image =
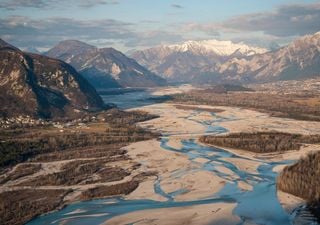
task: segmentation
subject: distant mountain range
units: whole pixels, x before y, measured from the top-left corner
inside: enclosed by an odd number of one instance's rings
[[[166,79],[175,82],[202,83],[207,84],[214,83],[249,83],[266,82],[282,80],[303,79],[320,76],[320,32],[311,35],[307,35],[296,40],[284,47],[271,51],[242,44],[236,44],[229,41],[191,41],[178,45],[163,46],[134,52],[131,56],[150,69],[152,72],[139,64],[133,59],[112,48],[99,48],[77,41],[70,40],[62,42],[47,52],[46,56],[22,51],[0,39],[0,117],[9,117],[23,114],[42,118],[71,117],[83,112],[99,110],[105,107],[101,98],[94,88],[125,87],[150,87],[166,85]],[[161,75],[165,78],[161,78],[155,74]]]
[[[0,101],[1,105],[0,114],[1,117],[11,117],[21,115],[28,115],[34,117],[50,118],[65,117],[71,117],[76,116],[82,112],[98,110],[103,109],[105,106],[101,98],[93,87],[72,67],[66,63],[59,60],[36,54],[28,53],[24,52],[0,39]]]
[[[244,44],[237,44],[230,41],[207,40],[205,41],[189,41],[176,45],[165,45],[140,51],[134,52],[130,55],[140,63],[148,68],[152,71],[171,81],[180,82],[188,82],[196,80],[203,74],[212,73],[216,72],[216,68],[221,64],[236,57],[239,58],[247,58],[253,55],[260,54],[267,52],[267,49],[249,46]]]
[[[288,45],[277,50],[269,52],[264,54],[256,55],[250,58],[234,58],[229,60],[220,66],[217,71],[226,80],[237,80],[251,82],[265,82],[281,80],[303,79],[313,77],[320,76],[320,32],[310,35],[299,38]]]
[[[21,49],[25,52],[26,52],[38,54],[42,54],[42,52],[41,52],[35,47],[27,47],[29,48]]]
[[[308,35],[300,38],[294,41],[287,46],[279,49],[268,52],[266,49],[253,47],[242,44],[236,44],[229,41],[218,41],[214,40],[206,41],[191,41],[178,45],[162,46],[134,52],[130,56],[154,72],[161,75],[170,81],[179,82],[202,83],[218,82],[227,83],[244,83],[265,82],[281,80],[300,79],[314,77],[320,75],[320,32],[313,35]]]
[[[166,80],[158,76],[139,64],[133,59],[129,58],[122,53],[112,48],[98,48],[79,41],[71,40],[60,42],[60,43],[51,49],[46,54],[47,56],[60,59],[70,64],[74,67],[96,88],[125,87],[150,87],[166,85]]]

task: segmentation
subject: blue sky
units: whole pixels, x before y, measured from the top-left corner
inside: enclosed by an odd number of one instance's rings
[[[320,2],[312,0],[230,0],[226,1],[210,0],[71,0],[0,0],[0,37],[22,48],[35,47],[44,49],[51,47],[58,42],[67,39],[78,39],[102,47],[112,46],[124,51],[151,47],[156,45],[176,43],[191,39],[228,39],[238,42],[242,41],[254,45],[267,47],[272,44],[285,44],[299,36],[320,31]]]

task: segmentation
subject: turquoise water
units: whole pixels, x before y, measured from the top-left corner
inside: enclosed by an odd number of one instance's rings
[[[94,200],[79,202],[69,205],[61,210],[41,216],[29,222],[28,225],[37,225],[60,224],[71,225],[75,224],[80,225],[98,225],[113,217],[140,210],[187,206],[191,206],[212,203],[238,203],[233,213],[241,218],[241,225],[251,221],[256,224],[275,225],[281,225],[292,224],[294,216],[286,213],[281,206],[277,198],[275,182],[277,174],[273,172],[273,168],[278,165],[286,165],[294,162],[291,161],[268,162],[261,159],[252,159],[261,163],[256,172],[252,173],[238,169],[236,166],[225,160],[228,158],[244,158],[220,148],[210,147],[199,144],[193,139],[185,139],[181,141],[182,146],[179,150],[168,145],[170,135],[162,138],[159,144],[164,149],[185,154],[192,161],[198,158],[203,158],[208,160],[200,168],[195,170],[203,170],[208,171],[228,181],[224,188],[217,193],[213,192],[212,196],[200,200],[178,202],[174,200],[176,196],[185,192],[186,190],[180,190],[170,193],[164,192],[161,187],[161,177],[155,182],[154,187],[155,192],[168,200],[163,202],[153,201],[145,199],[137,200],[126,200],[122,198],[113,198]],[[229,120],[237,120],[233,117],[225,118],[219,118],[212,114],[214,119],[202,122],[194,120],[191,118],[201,112],[195,110],[188,119],[201,123],[207,128],[207,134],[220,134],[228,131],[223,127],[219,126],[219,122]],[[253,190],[247,191],[241,190],[238,186],[238,182],[243,182],[253,186]],[[179,177],[189,172],[182,169],[172,174],[173,177]],[[234,175],[226,174],[216,168],[222,166],[232,171]],[[123,104],[123,108],[133,106],[128,99],[132,98],[125,95],[125,101],[129,101],[130,105]],[[138,99],[143,99],[143,95],[138,94]]]
[[[200,157],[210,160],[198,169],[209,171],[229,181],[225,187],[219,192],[207,199],[191,201],[179,202],[174,201],[174,197],[179,193],[175,192],[171,193],[165,193],[161,188],[159,179],[155,184],[155,191],[167,199],[165,202],[160,202],[148,200],[125,200],[121,198],[104,199],[80,202],[72,204],[59,211],[51,213],[47,215],[41,216],[28,223],[29,225],[52,224],[57,224],[64,222],[63,224],[89,224],[93,225],[101,223],[112,217],[139,210],[186,206],[222,202],[236,202],[238,204],[233,213],[241,218],[243,222],[252,221],[259,224],[282,225],[289,224],[292,218],[283,210],[277,198],[275,188],[275,183],[276,173],[272,172],[274,166],[291,163],[291,161],[286,161],[267,163],[263,162],[259,167],[257,173],[255,174],[240,170],[231,163],[224,160],[226,158],[242,158],[222,149],[209,147],[198,144],[192,139],[182,141],[183,148],[177,149],[168,146],[168,138],[162,138],[160,146],[168,150],[180,152],[187,155],[191,161]],[[220,172],[214,168],[222,164],[240,178],[236,179],[231,178],[230,175]],[[238,181],[241,181],[250,184],[254,187],[252,191],[244,191],[238,188]],[[179,171],[176,176],[183,175],[185,171]],[[76,210],[84,211],[78,213],[70,214]],[[213,151],[216,154],[212,155]]]
[[[145,106],[155,104],[161,102],[162,102],[167,99],[165,96],[154,96],[150,91],[144,90],[139,90],[137,91],[124,93],[119,95],[103,95],[101,96],[104,102],[107,103],[111,103],[115,104],[119,108],[124,110],[127,109]]]

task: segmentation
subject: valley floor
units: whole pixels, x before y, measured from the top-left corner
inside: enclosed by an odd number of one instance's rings
[[[132,158],[143,165],[141,169],[145,171],[157,171],[158,176],[148,180],[141,184],[138,189],[128,195],[125,199],[152,199],[158,201],[166,201],[162,195],[155,193],[154,183],[160,177],[162,190],[166,193],[173,193],[185,190],[174,196],[174,201],[194,201],[204,199],[209,199],[223,189],[227,184],[238,180],[237,184],[239,189],[243,191],[251,191],[257,183],[239,179],[239,175],[225,165],[215,166],[214,172],[204,169],[206,164],[210,161],[206,156],[192,157],[184,154],[181,143],[186,140],[195,139],[200,135],[204,134],[217,133],[212,127],[221,127],[226,128],[228,132],[277,131],[305,134],[320,134],[320,123],[302,121],[272,117],[264,113],[232,107],[211,107],[223,111],[218,113],[211,113],[206,111],[182,110],[176,108],[174,104],[156,104],[142,108],[147,112],[160,115],[160,118],[140,123],[141,127],[159,131],[168,139],[167,145],[177,151],[172,151],[162,147],[159,141],[154,140],[136,143],[125,147]],[[190,206],[172,209],[158,209],[134,212],[110,219],[106,224],[222,224],[237,224],[241,219],[234,214],[237,204],[217,204]],[[227,157],[223,160],[229,162],[241,171],[245,171],[250,174],[259,174],[257,170],[261,165],[272,162],[293,161],[297,160],[310,152],[320,150],[320,145],[308,145],[299,150],[282,153],[257,154],[241,150],[231,149],[226,150],[241,158]],[[279,199],[284,208],[291,211],[304,201],[293,196],[279,192]],[[287,163],[280,164],[272,168],[278,174]],[[181,176],[176,177],[177,171],[183,171]],[[209,106],[198,106],[198,108],[208,108]],[[221,177],[220,173],[229,175]],[[219,213],[215,212],[218,208]],[[231,220],[222,220],[227,218]]]
[[[137,108],[160,117],[137,124],[142,128],[162,134],[162,138],[139,141],[120,147],[126,152],[125,157],[105,164],[108,168],[124,168],[127,173],[123,175],[123,179],[112,181],[104,181],[92,184],[88,183],[73,185],[35,187],[35,189],[73,189],[73,193],[64,193],[61,200],[68,203],[83,199],[80,194],[85,190],[103,185],[110,186],[132,181],[139,178],[139,185],[127,191],[123,198],[110,198],[108,203],[100,200],[83,202],[72,204],[61,210],[32,220],[29,224],[75,224],[79,223],[92,224],[207,224],[288,224],[294,219],[289,214],[304,202],[300,199],[281,192],[276,193],[275,182],[277,175],[282,169],[310,152],[320,150],[320,145],[305,145],[300,150],[281,153],[258,154],[241,150],[220,148],[203,145],[197,140],[201,136],[207,134],[222,134],[236,132],[275,131],[304,134],[320,134],[320,122],[303,121],[273,117],[267,114],[250,110],[232,107],[213,107],[206,105],[197,105],[193,107],[168,103],[157,103]],[[36,175],[53,173],[61,170],[61,166],[72,161],[61,161],[41,163],[42,168]],[[21,190],[26,187],[15,187],[20,183],[35,178],[34,174],[5,184],[0,187],[0,192],[16,189]],[[156,94],[161,95],[175,92],[175,88],[164,90],[159,90]],[[114,175],[122,172],[117,170]],[[98,158],[91,158],[94,162]]]

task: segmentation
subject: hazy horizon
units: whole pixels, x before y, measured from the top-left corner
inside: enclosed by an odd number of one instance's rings
[[[174,44],[189,40],[205,40],[209,39],[226,40],[237,42],[243,42],[250,45],[268,48],[275,45],[284,45],[302,35],[314,33],[320,30],[320,1],[309,0],[301,1],[277,0],[256,2],[252,0],[222,2],[205,0],[201,1],[187,0],[166,1],[130,0],[92,0],[88,1],[34,0],[0,0],[0,37],[5,40],[23,49],[31,47],[46,50],[61,41],[70,39],[79,40],[100,47],[113,47],[124,52],[134,49],[143,49],[163,44]]]

